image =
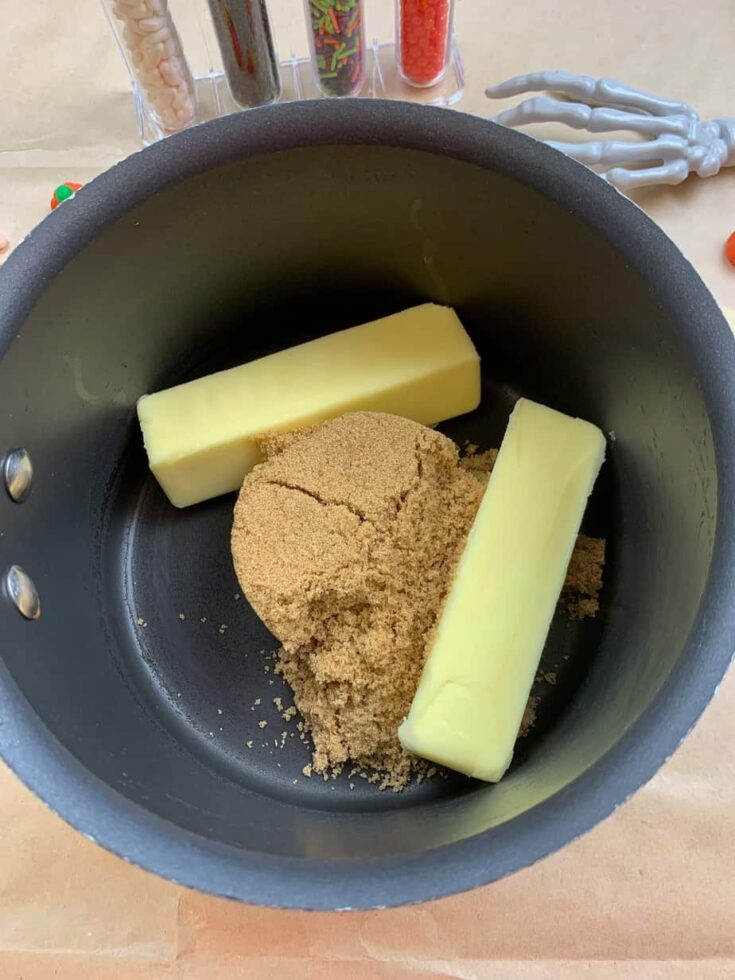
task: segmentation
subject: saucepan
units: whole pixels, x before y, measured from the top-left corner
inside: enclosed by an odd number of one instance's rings
[[[641,211],[595,175],[536,141],[465,114],[395,103],[342,101],[274,106],[207,123],[144,150],[101,175],[40,223],[0,273],[0,451],[7,490],[0,488],[0,752],[12,769],[67,822],[126,860],[208,892],[271,906],[328,909],[379,907],[426,900],[490,882],[544,857],[603,819],[655,773],[695,723],[725,673],[735,642],[735,341],[710,294],[679,251]],[[285,689],[263,665],[277,643],[240,596],[229,554],[232,496],[180,510],[171,507],[149,473],[135,415],[138,396],[426,301],[454,306],[482,356],[482,407],[443,428],[455,440],[497,447],[513,403],[521,394],[595,422],[608,436],[608,456],[584,529],[607,539],[607,561],[600,613],[586,622],[554,621],[544,657],[557,668],[540,696],[536,721],[504,779],[494,786],[457,777],[429,780],[396,793],[348,780],[297,779],[309,755],[298,738],[279,750],[247,751],[257,717],[249,708],[258,696],[269,703]]]

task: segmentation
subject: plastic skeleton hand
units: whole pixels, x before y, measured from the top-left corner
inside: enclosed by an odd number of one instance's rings
[[[599,79],[558,71],[547,71],[518,76],[486,89],[488,98],[503,98],[535,92],[552,93],[530,98],[498,115],[494,120],[509,127],[539,122],[561,122],[575,129],[596,133],[628,130],[646,138],[641,142],[611,140],[582,143],[546,141],[550,145],[583,164],[610,166],[599,175],[623,192],[651,184],[680,184],[692,171],[703,177],[715,175],[721,168],[735,165],[735,119],[719,119],[703,123],[688,103],[657,98],[610,79]]]

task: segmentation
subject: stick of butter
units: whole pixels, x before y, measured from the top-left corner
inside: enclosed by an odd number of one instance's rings
[[[517,735],[587,502],[605,455],[605,439],[598,427],[521,398],[514,408],[488,485],[466,543],[436,629],[410,712],[398,731],[400,741],[407,750],[471,776],[494,782],[501,778],[510,764]]]
[[[397,414],[429,426],[477,408],[480,400],[480,358],[454,310],[427,303],[367,324],[344,330],[231,369],[143,397],[138,402],[138,413],[150,467],[171,503],[181,508],[240,488],[247,473],[261,460],[255,437],[267,432],[284,431],[313,425],[346,412],[368,410]]]

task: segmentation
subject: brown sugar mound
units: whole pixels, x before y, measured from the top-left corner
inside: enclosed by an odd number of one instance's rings
[[[408,420],[383,413],[351,413],[312,429],[263,437],[260,443],[266,460],[247,477],[236,504],[231,549],[239,582],[255,611],[282,643],[277,667],[293,689],[295,703],[313,740],[313,772],[337,772],[345,762],[380,773],[381,787],[399,790],[415,775],[430,774],[429,764],[404,751],[396,732],[410,707],[424,663],[428,643],[497,454],[495,449],[460,460],[457,447],[446,436]],[[573,558],[564,598],[567,603],[597,602],[605,544],[586,548],[583,558]],[[524,730],[533,723],[533,706],[529,704]],[[572,614],[581,617],[592,613],[580,604]]]
[[[443,435],[403,418],[375,413],[350,414],[303,433],[263,440],[263,450],[269,458],[247,478],[237,503],[231,539],[238,579],[253,608],[282,643],[278,666],[294,691],[294,699],[314,742],[314,770],[321,773],[350,761],[383,773],[383,785],[400,789],[424,763],[407,753],[397,740],[397,730],[412,701],[424,660],[424,649],[484,490],[479,480],[458,466],[458,448]]]

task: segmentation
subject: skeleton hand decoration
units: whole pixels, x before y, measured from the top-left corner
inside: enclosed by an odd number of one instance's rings
[[[693,108],[686,103],[658,98],[609,79],[596,79],[560,71],[548,71],[522,75],[485,89],[488,98],[502,98],[534,92],[552,93],[529,98],[498,115],[494,121],[510,127],[539,122],[561,122],[573,128],[593,133],[629,130],[646,138],[641,142],[611,140],[582,143],[545,141],[550,145],[583,164],[611,166],[599,175],[625,194],[635,188],[655,184],[680,184],[692,171],[703,177],[715,175],[721,168],[735,165],[735,119],[718,119],[703,123]]]

